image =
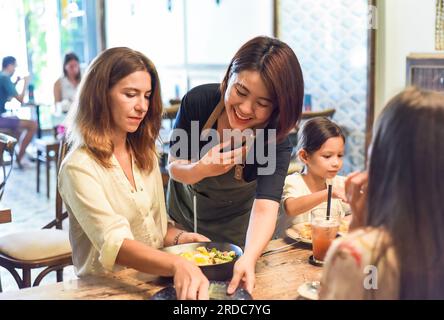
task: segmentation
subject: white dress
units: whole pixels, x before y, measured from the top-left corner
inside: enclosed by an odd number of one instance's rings
[[[73,253],[73,262],[77,276],[105,273],[122,269],[114,265],[116,258],[124,239],[137,240],[154,248],[162,248],[167,229],[167,218],[161,174],[157,162],[151,173],[145,173],[139,170],[133,161],[133,173],[137,191],[132,187],[115,157],[111,159],[113,167],[108,169],[100,165],[83,149],[77,149],[68,154],[62,164],[59,176],[59,186],[61,195],[69,214],[69,225],[70,241]]]
[[[59,102],[59,107],[60,111],[64,113],[68,112],[71,106],[75,99],[77,91],[78,85],[74,85],[74,84],[70,82],[68,78],[64,76],[60,77],[62,78],[59,78],[61,90],[61,102]]]
[[[61,86],[62,100],[74,101],[78,86],[76,86],[69,81],[67,77],[62,77],[60,78],[61,82]]]
[[[283,192],[275,234],[276,238],[285,236],[285,230],[295,224],[310,221],[310,211],[316,208],[324,208],[327,206],[327,202],[323,202],[306,212],[296,216],[288,216],[285,211],[284,206],[285,200],[289,198],[296,198],[312,194],[312,193],[306,184],[302,176],[299,172],[286,176]],[[340,212],[342,216],[350,212],[350,206],[339,199],[332,199],[331,206],[332,210]],[[345,177],[336,175],[333,179],[333,187],[338,186],[344,187]]]

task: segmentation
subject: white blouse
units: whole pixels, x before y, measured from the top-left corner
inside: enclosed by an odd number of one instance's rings
[[[77,276],[105,273],[122,269],[114,264],[124,239],[136,240],[155,248],[162,248],[167,229],[167,217],[161,176],[157,161],[151,173],[144,173],[132,162],[133,173],[136,186],[136,191],[130,184],[116,158],[112,156],[111,162],[113,167],[108,169],[97,163],[87,152],[83,147],[69,153],[63,161],[59,175],[59,187],[62,198],[69,214],[69,225],[70,241],[73,253],[73,262]]]

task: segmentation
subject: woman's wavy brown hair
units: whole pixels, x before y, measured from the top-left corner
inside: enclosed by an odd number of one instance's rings
[[[304,95],[304,83],[302,71],[298,60],[293,50],[285,43],[275,38],[260,36],[252,39],[247,42],[240,48],[232,59],[228,67],[220,87],[222,98],[225,95],[230,77],[245,70],[258,71],[271,97],[274,110],[269,121],[269,127],[277,130],[277,141],[281,142],[296,125],[301,115]]]
[[[115,125],[111,113],[110,89],[122,79],[136,71],[147,71],[151,77],[152,92],[149,99],[149,108],[147,113],[136,131],[127,135],[127,141],[131,147],[134,155],[136,164],[141,170],[150,172],[154,166],[154,161],[157,161],[156,155],[155,142],[158,136],[161,125],[162,107],[159,78],[155,66],[146,56],[139,52],[125,47],[115,47],[107,50],[100,54],[90,65],[81,83],[77,102],[70,112],[68,123],[68,141],[72,147],[84,147],[98,163],[107,168],[111,167],[110,160],[114,150],[110,136]]]

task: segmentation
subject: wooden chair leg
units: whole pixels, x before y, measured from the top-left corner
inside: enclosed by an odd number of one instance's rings
[[[38,275],[35,280],[33,286],[38,286],[44,277],[50,273],[54,271],[56,272],[56,276],[57,282],[62,282],[63,280],[63,268],[67,266],[68,266],[68,264],[64,264],[60,266],[54,266],[48,267],[38,274]]]
[[[21,289],[22,288],[27,288],[31,287],[31,269],[29,268],[23,268],[23,281]]]
[[[62,282],[63,280],[63,268],[56,271],[56,276],[57,282]]]
[[[15,281],[16,282],[19,289],[23,288],[23,281],[19,274],[16,270],[15,268],[8,266],[3,265],[4,268],[9,271],[9,272],[13,277]]]
[[[40,151],[37,151],[36,165],[37,171],[37,181],[36,179],[37,185],[37,193],[41,192],[40,191],[40,161],[39,159],[40,155]]]
[[[48,200],[50,197],[50,165],[51,159],[49,155],[49,153],[47,150],[46,159],[46,180],[47,196]]]

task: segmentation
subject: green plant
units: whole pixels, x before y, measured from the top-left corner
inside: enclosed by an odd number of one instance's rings
[[[42,80],[42,74],[47,65],[48,57],[46,38],[46,32],[44,24],[42,21],[41,17],[44,13],[45,7],[45,0],[23,0],[25,19],[27,54],[29,69],[32,75],[32,82],[37,90],[40,85]]]

